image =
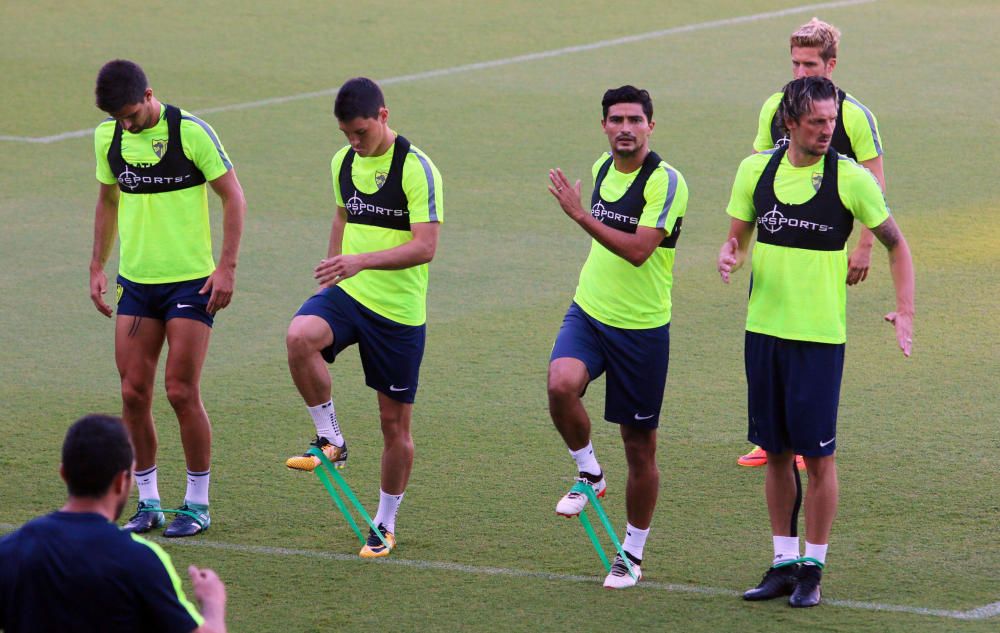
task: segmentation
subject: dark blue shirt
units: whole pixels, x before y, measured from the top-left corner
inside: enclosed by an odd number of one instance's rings
[[[121,530],[101,515],[92,513],[72,513],[60,511],[32,520],[13,533],[0,540],[0,628],[7,633],[54,631],[79,633],[106,632],[161,631],[167,633],[191,633],[203,620],[185,596],[169,556],[157,545]]]

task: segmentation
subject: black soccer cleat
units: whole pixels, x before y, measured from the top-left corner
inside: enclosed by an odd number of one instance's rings
[[[177,512],[176,516],[163,532],[163,536],[172,538],[192,536],[206,531],[211,523],[207,506],[185,503]]]
[[[139,500],[136,513],[131,517],[121,529],[126,532],[141,534],[148,532],[153,529],[161,527],[165,524],[165,518],[162,512],[159,511],[159,501],[143,501]]]
[[[790,606],[799,608],[806,607],[812,607],[818,605],[821,600],[820,584],[822,575],[822,569],[817,565],[804,565],[800,565],[795,588],[789,599]]]
[[[778,567],[772,567],[767,570],[759,584],[754,588],[743,593],[743,600],[753,601],[768,600],[792,594],[796,587],[798,564],[788,564]]]

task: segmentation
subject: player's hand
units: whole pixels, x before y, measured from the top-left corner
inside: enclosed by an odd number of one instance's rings
[[[230,304],[235,285],[235,268],[227,266],[220,265],[208,278],[203,286],[199,291],[200,296],[211,292],[206,310],[213,315]]]
[[[717,261],[717,269],[722,280],[728,284],[730,281],[730,273],[734,271],[737,263],[737,253],[739,244],[736,237],[731,237],[721,246]]]
[[[90,274],[90,298],[99,312],[108,318],[112,317],[113,311],[112,307],[105,302],[103,298],[107,290],[107,277],[103,270],[97,270],[91,269]]]
[[[910,357],[912,350],[913,320],[913,315],[894,311],[885,315],[884,319],[895,326],[897,342],[906,357]]]
[[[870,245],[868,246],[860,244],[851,252],[848,261],[848,272],[846,281],[847,285],[854,285],[863,281],[867,278],[870,266],[872,249]]]
[[[319,283],[321,288],[329,288],[348,278],[353,276],[364,269],[362,258],[358,255],[338,255],[324,259],[314,268],[314,277]]]
[[[581,203],[581,181],[577,180],[572,186],[560,167],[549,171],[550,184],[548,189],[558,202],[565,213],[574,221],[578,221],[587,215]]]

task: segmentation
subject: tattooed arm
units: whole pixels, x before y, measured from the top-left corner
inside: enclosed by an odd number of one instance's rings
[[[872,229],[872,233],[888,249],[890,269],[896,293],[896,310],[886,315],[885,320],[895,325],[897,341],[905,356],[909,356],[912,348],[912,336],[914,309],[914,273],[911,255],[908,245],[891,215],[880,225]]]

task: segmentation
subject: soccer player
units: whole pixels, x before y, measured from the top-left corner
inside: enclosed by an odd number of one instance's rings
[[[552,350],[548,375],[549,413],[577,465],[578,481],[591,486],[598,497],[605,495],[607,484],[591,443],[591,422],[581,400],[589,383],[607,371],[605,420],[619,425],[628,467],[626,490],[627,525],[623,548],[629,564],[618,555],[603,585],[609,588],[633,587],[641,576],[642,557],[658,495],[659,473],[655,458],[656,436],[668,368],[672,273],[675,249],[688,199],[687,186],[681,174],[651,150],[648,143],[655,126],[652,101],[647,91],[628,85],[604,93],[602,126],[612,149],[593,164],[594,187],[588,210],[581,205],[581,181],[571,184],[560,168],[550,171],[550,191],[566,214],[594,239],[575,293]],[[571,490],[557,502],[556,513],[569,517],[578,515],[588,503],[586,495]]]
[[[173,632],[225,633],[226,590],[213,570],[188,567],[196,599],[202,604],[202,614],[187,600],[169,555],[159,545],[119,529],[114,523],[119,518],[131,492],[133,474],[133,453],[127,431],[119,418],[90,414],[76,421],[67,431],[62,448],[60,474],[67,486],[68,498],[62,509],[35,519],[0,540],[0,629],[9,633],[55,631],[121,633],[154,629]]]
[[[854,97],[838,89],[838,116],[832,142],[833,148],[841,154],[851,157],[871,171],[884,191],[883,149],[876,119],[870,110]],[[817,76],[831,79],[836,64],[841,33],[837,28],[814,17],[794,32],[790,38],[793,78]],[[754,150],[759,152],[787,144],[788,138],[778,120],[777,111],[782,92],[777,92],[766,101],[760,113],[757,135],[754,142]],[[865,280],[868,274],[874,237],[869,229],[862,224],[858,243],[848,258],[847,285],[853,285]],[[766,465],[766,452],[758,446],[738,459],[738,465],[753,467]],[[799,455],[796,463],[800,470],[805,467]]]
[[[95,91],[97,107],[111,115],[94,130],[99,194],[96,206],[93,252],[90,264],[90,297],[99,312],[110,318],[114,310],[103,299],[107,289],[106,264],[118,232],[121,243],[116,297],[115,356],[120,377],[124,419],[136,450],[136,480],[139,491],[138,509],[123,528],[141,534],[163,525],[156,467],[157,435],[152,414],[153,390],[157,364],[165,340],[168,346],[165,374],[166,394],[178,420],[187,469],[187,488],[181,510],[163,533],[169,538],[195,535],[210,527],[209,500],[211,425],[200,395],[200,380],[215,314],[231,302],[246,203],[234,169],[214,130],[201,119],[156,99],[141,68],[129,60],[114,60],[104,65],[98,74]],[[218,267],[213,258],[206,181],[222,201],[224,234]]]
[[[371,530],[359,556],[366,558],[387,556],[395,545],[395,520],[413,465],[414,447],[410,429],[421,359],[424,352],[428,264],[434,257],[443,216],[442,178],[428,156],[388,126],[389,113],[381,89],[370,79],[359,77],[346,81],[335,98],[334,114],[349,143],[332,157],[332,179],[336,205],[327,254],[313,270],[320,289],[301,306],[289,325],[286,342],[290,372],[317,430],[312,445],[320,449],[338,469],[346,464],[348,452],[331,397],[331,377],[327,367],[343,349],[357,342],[367,385],[376,390],[384,446],[382,454],[380,500],[374,521],[389,547]],[[312,471],[320,460],[308,453],[287,459],[288,468]]]
[[[839,91],[828,78],[807,76],[788,83],[783,92],[778,114],[790,138],[787,145],[747,157],[739,166],[727,211],[732,225],[718,256],[718,270],[724,282],[744,263],[755,226],[758,234],[752,257],[752,284],[746,323],[745,358],[748,387],[748,439],[767,451],[765,491],[774,545],[773,563],[758,586],[743,594],[746,600],[762,600],[787,595],[793,607],[811,607],[820,602],[820,584],[832,524],[837,509],[838,485],[835,461],[837,413],[846,339],[846,242],[856,219],[868,227],[888,251],[897,309],[884,317],[895,326],[896,339],[905,356],[911,353],[914,304],[914,277],[909,247],[887,208],[879,185],[870,172],[831,147],[838,116]],[[797,520],[801,489],[794,454],[804,455],[809,483],[805,499],[806,555],[800,559]]]

